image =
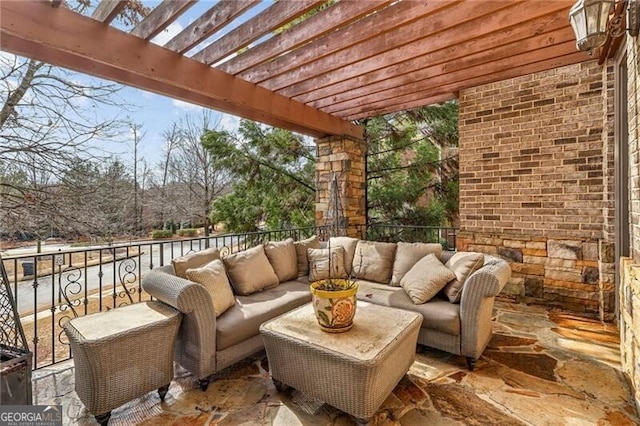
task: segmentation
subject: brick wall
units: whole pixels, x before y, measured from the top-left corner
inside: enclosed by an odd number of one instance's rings
[[[459,248],[497,254],[511,261],[513,276],[504,293],[514,298],[539,302],[611,320],[614,309],[613,198],[613,67],[601,67],[592,61],[469,89],[460,93],[460,227]]]

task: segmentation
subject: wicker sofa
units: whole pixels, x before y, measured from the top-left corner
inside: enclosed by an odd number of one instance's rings
[[[282,246],[287,245],[287,256],[292,256],[291,245],[297,254],[284,269],[277,259],[271,263],[277,276],[277,283],[264,263],[259,266],[252,267],[229,257],[223,259],[227,275],[233,287],[233,300],[223,313],[219,313],[212,300],[218,297],[203,285],[177,275],[184,275],[184,266],[177,263],[156,268],[147,273],[142,280],[142,288],[158,300],[174,307],[184,314],[176,348],[176,361],[199,379],[202,390],[206,389],[211,375],[264,348],[259,331],[260,324],[310,301],[311,295],[308,286],[310,272],[312,280],[318,278],[312,253],[323,249],[317,239],[312,238],[299,242],[288,241],[265,244],[263,251],[268,254],[270,248],[283,253]],[[407,289],[398,285],[397,267],[402,253],[405,264],[407,252],[419,260],[424,253],[411,252],[427,246],[444,265],[456,254],[438,249],[437,244],[425,245],[398,243],[398,260],[394,243],[366,242],[346,237],[331,238],[334,247],[324,248],[329,252],[341,246],[344,250],[344,273],[358,281],[358,299],[377,304],[415,311],[424,317],[417,343],[466,357],[469,369],[473,369],[475,361],[482,353],[492,335],[491,320],[494,299],[512,275],[508,262],[492,256],[479,254],[481,261],[476,270],[470,270],[457,295],[459,301],[452,303],[444,292],[440,292],[425,303],[418,304]],[[243,275],[245,282],[254,280],[271,283],[251,288],[239,288],[233,280],[238,280],[238,274]],[[218,257],[217,249],[209,249],[209,260]],[[249,250],[258,253],[261,249],[255,247]],[[191,265],[205,262],[204,257]],[[290,263],[295,263],[295,277]],[[242,252],[230,256],[243,256]]]

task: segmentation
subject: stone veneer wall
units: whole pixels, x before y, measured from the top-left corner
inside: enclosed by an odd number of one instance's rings
[[[366,217],[366,143],[363,141],[344,137],[332,137],[316,140],[317,148],[316,179],[316,223],[318,227],[324,225],[329,205],[329,187],[333,174],[337,174],[341,206],[347,222],[345,226],[349,236],[362,237],[365,231]]]
[[[614,290],[615,265],[613,241],[613,68],[598,66],[595,60],[469,89],[460,93],[459,145],[460,149],[460,230],[457,248],[496,254],[510,261],[514,275],[502,294],[515,299],[536,302],[606,319],[613,319],[615,305]]]
[[[619,289],[619,305],[620,309],[619,324],[621,341],[622,363],[623,370],[635,390],[636,407],[640,410],[640,149],[638,119],[640,99],[640,50],[637,40],[627,38],[628,105],[629,137],[629,176],[630,232],[631,252],[632,258],[624,258],[620,260],[621,281]]]

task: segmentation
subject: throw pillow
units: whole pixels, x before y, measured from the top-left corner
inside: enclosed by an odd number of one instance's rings
[[[456,303],[460,301],[463,287],[466,280],[471,274],[483,266],[484,262],[484,256],[482,253],[458,252],[451,257],[447,262],[445,266],[454,272],[455,276],[454,280],[447,284],[443,291],[451,303]]]
[[[229,282],[223,262],[217,259],[199,268],[186,269],[186,275],[189,280],[204,286],[210,294],[213,305],[216,318],[235,304],[235,298]]]
[[[331,248],[331,261],[329,262],[330,253],[328,249],[308,249],[309,271],[309,281],[311,282],[331,278],[346,278],[347,274],[345,270],[345,261],[344,248],[340,246]]]
[[[297,259],[297,255],[293,239],[290,238],[285,241],[272,242],[271,241],[264,243],[264,251],[280,282],[290,281],[296,279],[298,275]]]
[[[196,268],[207,264],[216,259],[220,259],[220,255],[217,248],[210,248],[204,250],[188,254],[184,256],[173,259],[172,263],[176,276],[187,279],[186,273],[187,269]]]
[[[344,248],[344,262],[346,274],[350,276],[354,257],[358,240],[357,238],[345,237],[331,237],[328,243],[328,247],[332,247],[331,248],[340,246]]]
[[[233,288],[237,294],[245,296],[267,288],[275,287],[279,284],[278,277],[274,271],[265,253],[263,245],[260,245],[255,247],[229,255],[223,259],[224,264],[227,270]]]
[[[442,252],[442,246],[437,243],[412,243],[398,242],[395,258],[393,265],[393,271],[390,285],[392,286],[399,287],[401,280],[404,276],[420,259],[429,254],[434,253],[439,259]]]
[[[298,276],[303,276],[309,274],[309,264],[307,254],[307,249],[312,248],[320,248],[320,243],[316,235],[312,236],[312,237],[302,240],[294,242],[295,247],[297,255],[297,260]]]
[[[457,276],[444,265],[440,261],[435,254],[429,254],[418,261],[404,276],[400,282],[401,286],[415,304],[421,304],[426,302],[432,298],[452,280]]]
[[[352,276],[361,279],[385,284],[389,283],[392,271],[396,249],[396,243],[375,242],[360,240],[357,244],[352,266]]]

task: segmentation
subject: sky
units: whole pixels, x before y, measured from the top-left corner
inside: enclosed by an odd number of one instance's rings
[[[127,115],[135,122],[142,125],[145,136],[139,146],[142,154],[150,166],[157,163],[161,160],[164,141],[161,134],[170,128],[173,122],[178,121],[187,114],[199,116],[203,108],[199,106],[138,89],[127,87],[120,92],[125,102],[139,107]],[[200,0],[152,40],[154,44],[163,45],[185,28],[192,22],[215,4],[216,0]],[[215,122],[219,122],[219,127],[226,130],[233,131],[237,128],[240,118],[211,110]],[[255,7],[244,13],[222,31],[222,35],[255,15],[269,6],[272,1],[264,1]],[[150,1],[142,0],[145,5],[154,7],[160,2],[156,0]],[[193,48],[188,54],[196,53],[203,47],[201,45]],[[206,44],[210,43],[212,39],[206,39]],[[129,146],[132,152],[132,142]]]
[[[162,160],[164,141],[162,133],[170,129],[173,123],[188,115],[201,116],[202,107],[153,93],[130,87],[125,86],[119,93],[122,103],[131,106],[128,111],[115,107],[103,107],[98,113],[98,117],[109,118],[117,117],[123,119],[128,119],[141,126],[144,137],[138,146],[140,157],[152,168]],[[159,45],[165,44],[192,22],[215,4],[217,0],[200,0],[151,41]],[[109,152],[119,156],[127,163],[133,160],[133,145],[131,132],[129,141],[122,144],[110,144],[103,142],[96,143]],[[219,130],[235,131],[240,121],[238,117],[210,110],[213,116],[213,122],[219,122]],[[266,0],[244,13],[222,31],[222,35],[245,21],[251,18],[272,4],[272,0]],[[70,78],[80,82],[86,82],[107,81],[86,75],[72,72]],[[158,0],[142,0],[145,5],[154,7],[161,2]],[[196,53],[202,48],[202,44],[189,51],[188,55]],[[121,23],[114,23],[114,25],[126,30]],[[209,44],[213,40],[209,38],[203,44]]]

